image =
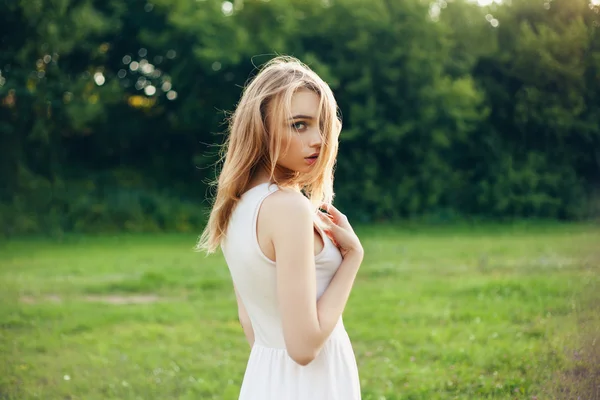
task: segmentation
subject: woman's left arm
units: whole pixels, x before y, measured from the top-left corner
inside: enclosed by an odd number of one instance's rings
[[[234,286],[238,307],[238,316],[245,335],[248,342],[252,349],[254,342],[255,338],[254,337],[254,333],[251,321],[244,306],[237,290]]]

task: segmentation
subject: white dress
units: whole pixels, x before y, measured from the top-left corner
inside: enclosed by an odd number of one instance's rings
[[[358,370],[352,346],[341,318],[318,355],[309,365],[302,366],[293,361],[286,351],[276,288],[276,264],[263,254],[257,241],[256,228],[258,212],[263,200],[270,194],[278,190],[277,185],[265,183],[254,187],[243,194],[232,215],[221,247],[234,283],[251,321],[255,337],[255,341],[250,353],[240,393],[239,400],[356,400],[361,398]],[[324,242],[324,249],[315,257],[317,300],[325,291],[342,260],[339,250],[327,236],[319,229]]]

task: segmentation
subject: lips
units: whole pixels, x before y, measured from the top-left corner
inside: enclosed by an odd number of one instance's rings
[[[319,155],[319,153],[313,153],[311,156],[305,157],[305,161],[310,165],[314,164],[316,162]]]

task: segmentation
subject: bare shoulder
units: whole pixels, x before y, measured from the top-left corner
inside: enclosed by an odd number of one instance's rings
[[[310,201],[302,194],[291,190],[281,189],[266,198],[261,211],[268,220],[279,223],[284,221],[288,224],[292,224],[300,222],[308,222],[312,223],[312,214]]]
[[[264,199],[265,210],[267,213],[277,217],[284,216],[289,217],[291,213],[295,214],[310,215],[311,211],[311,205],[309,200],[302,194],[292,190],[281,189]]]

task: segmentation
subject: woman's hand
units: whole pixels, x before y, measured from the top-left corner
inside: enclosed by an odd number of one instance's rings
[[[362,255],[364,251],[358,237],[355,233],[346,216],[332,205],[326,204],[322,204],[320,208],[324,209],[328,212],[326,213],[320,210],[317,211],[320,218],[325,226],[324,231],[332,240],[340,250],[342,257],[346,257],[347,254],[352,253],[357,253]]]

